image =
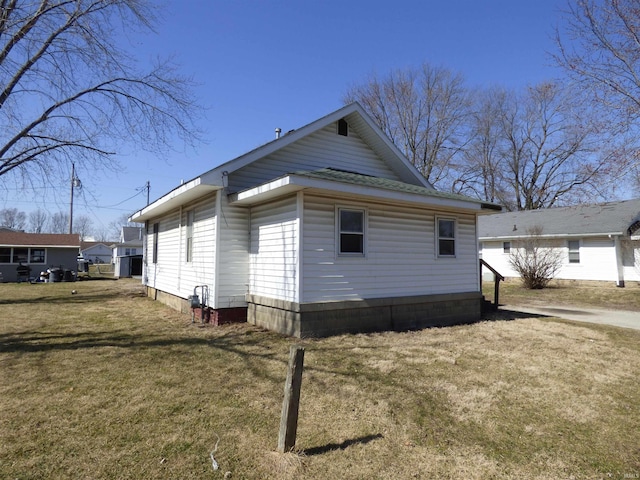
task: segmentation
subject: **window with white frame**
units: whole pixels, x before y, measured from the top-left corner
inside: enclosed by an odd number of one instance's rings
[[[190,210],[186,212],[186,262],[192,262],[193,258],[193,233],[194,211]]]
[[[507,241],[503,242],[503,253],[508,254],[510,253],[511,247],[511,243],[510,241]]]
[[[0,264],[46,264],[46,248],[14,247],[2,247],[0,250]]]
[[[339,255],[346,255],[363,256],[365,252],[365,210],[343,208],[339,208],[338,211],[338,251]]]
[[[437,239],[438,257],[453,257],[456,253],[455,239],[456,229],[456,222],[454,219],[442,218],[437,218]]]
[[[568,255],[569,263],[580,263],[580,244],[579,240],[568,240]]]

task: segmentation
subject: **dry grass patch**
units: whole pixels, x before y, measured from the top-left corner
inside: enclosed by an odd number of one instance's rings
[[[640,284],[636,282],[627,282],[624,288],[617,288],[614,282],[588,282],[553,280],[546,289],[534,290],[524,288],[519,279],[509,279],[500,283],[500,303],[511,305],[552,305],[577,306],[591,308],[608,308],[635,311],[640,311]],[[483,284],[483,293],[487,299],[494,300],[494,283],[486,281]]]
[[[296,451],[285,454],[275,454],[288,351],[294,340],[243,325],[216,328],[192,326],[188,315],[179,314],[144,297],[135,282],[103,280],[73,284],[1,285],[0,295],[0,478],[164,479],[169,478],[415,478],[629,478],[640,473],[640,449],[636,438],[640,427],[640,334],[636,331],[541,319],[485,322],[467,326],[402,333],[345,336],[303,341],[306,351]],[[209,455],[220,437],[215,457],[221,469],[213,471]]]

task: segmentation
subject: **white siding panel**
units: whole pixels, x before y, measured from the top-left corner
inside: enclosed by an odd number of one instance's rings
[[[180,254],[181,269],[180,274],[180,286],[181,296],[186,297],[192,294],[196,286],[208,286],[210,296],[209,305],[214,306],[213,295],[215,280],[215,255],[216,245],[215,238],[216,226],[215,195],[206,198],[196,203],[183,207],[182,220],[182,250]],[[194,211],[193,228],[192,262],[186,262],[186,217],[189,210]]]
[[[298,302],[297,286],[298,240],[297,236],[298,226],[296,196],[252,208],[251,216],[250,290],[251,293],[277,299]]]
[[[180,295],[179,284],[179,266],[178,257],[176,253],[180,251],[180,212],[177,210],[162,217],[149,222],[149,233],[148,237],[150,241],[146,252],[149,252],[147,279],[147,285],[156,289],[161,290],[176,295]],[[157,222],[159,226],[158,237],[158,242],[157,263],[152,265],[153,239],[153,224]]]
[[[327,198],[305,196],[304,224],[303,301],[309,302],[478,291],[477,258],[474,216],[452,216],[448,213],[447,218],[456,218],[458,227],[456,243],[457,254],[455,258],[436,258],[434,237],[436,212],[423,209],[392,206],[377,204],[348,204]],[[336,206],[353,206],[367,209],[366,257],[342,257],[336,255],[335,212]]]
[[[562,247],[563,253],[563,266],[556,278],[563,279],[590,280],[617,281],[617,265],[616,261],[614,240],[607,237],[601,238],[590,238],[581,240],[579,252],[580,256],[580,263],[574,264],[568,263],[568,248],[565,241]]]
[[[310,171],[330,167],[378,177],[401,180],[362,140],[355,132],[350,130],[348,137],[337,135],[335,124],[326,127],[280,150],[237,171],[230,174],[229,184],[231,191],[240,191],[269,181],[280,176],[298,171]]]
[[[147,285],[162,291],[184,298],[192,294],[195,286],[208,285],[211,294],[213,292],[215,275],[214,274],[216,244],[215,239],[216,222],[215,207],[215,195],[204,198],[196,203],[183,207],[161,217],[149,221],[146,239],[146,271]],[[186,244],[185,231],[186,213],[189,209],[194,211],[193,236],[193,262],[186,262]],[[153,227],[155,223],[159,223],[158,244],[158,262],[153,265]],[[213,298],[210,298],[210,305],[213,305]]]
[[[249,224],[250,212],[248,208],[235,207],[228,204],[226,194],[221,197],[220,239],[219,246],[220,250],[218,279],[217,308],[225,308],[246,306],[245,296],[248,292],[249,274]]]

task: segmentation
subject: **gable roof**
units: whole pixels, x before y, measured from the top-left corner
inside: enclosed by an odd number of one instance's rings
[[[98,241],[82,241],[80,245],[81,250],[83,251],[94,248],[100,246],[111,249],[110,248],[108,244],[107,246],[108,241],[107,243]]]
[[[80,238],[78,234],[43,234],[29,233],[10,231],[0,231],[0,246],[23,246],[69,247],[80,248]]]
[[[167,212],[212,191],[226,187],[226,176],[307,136],[341,119],[346,119],[350,127],[355,129],[363,140],[382,158],[403,182],[430,189],[434,188],[400,151],[380,129],[358,103],[352,103],[304,126],[267,143],[236,158],[220,165],[187,182],[182,184],[147,206],[132,215],[130,219],[137,222],[142,222],[153,217]]]
[[[542,236],[578,236],[631,235],[640,228],[640,199],[621,201],[593,204],[515,212],[508,212],[480,217],[478,223],[479,240],[519,238],[527,236],[532,227],[542,227]]]
[[[122,242],[139,241],[143,239],[142,227],[124,226],[123,225],[121,233],[121,238]]]

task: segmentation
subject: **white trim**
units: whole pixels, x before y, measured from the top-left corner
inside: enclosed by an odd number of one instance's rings
[[[335,246],[336,244],[335,255],[336,258],[367,258],[368,214],[368,209],[362,206],[348,205],[339,204],[341,205],[335,205],[334,213],[335,227]],[[358,252],[341,252],[341,235],[342,233],[340,227],[340,213],[342,210],[356,212],[361,212],[363,217],[362,248],[362,253]]]
[[[201,176],[194,179],[177,187],[157,200],[131,215],[128,220],[131,222],[141,223],[145,221],[169,212],[187,203],[198,199],[207,193],[222,189],[221,185],[202,184]]]
[[[222,191],[218,191],[216,194],[215,215],[215,238],[214,267],[213,301],[210,306],[215,309],[218,308],[219,302],[220,269],[220,261],[221,241],[220,237],[221,233],[221,218],[222,204],[221,206],[222,198]]]
[[[443,216],[435,215],[435,223],[434,227],[435,231],[435,253],[437,259],[452,259],[457,257],[458,251],[458,221],[456,217]],[[449,237],[443,237],[444,240],[453,240],[454,244],[454,255],[441,255],[439,242],[440,240],[439,223],[441,220],[446,221],[453,221],[453,238]]]
[[[300,191],[297,194],[296,202],[297,214],[297,248],[296,275],[296,281],[295,302],[300,303],[302,302],[302,293],[303,283],[302,279],[303,275],[303,267],[304,245],[303,237],[304,223],[304,192]]]
[[[385,203],[390,201],[405,204],[428,206],[436,209],[443,208],[478,212],[482,209],[481,202],[453,199],[434,195],[411,193],[369,186],[346,183],[337,181],[312,178],[291,174],[249,189],[230,195],[230,203],[234,205],[252,205],[265,202],[304,189],[310,189],[335,193],[357,197],[368,197]]]

